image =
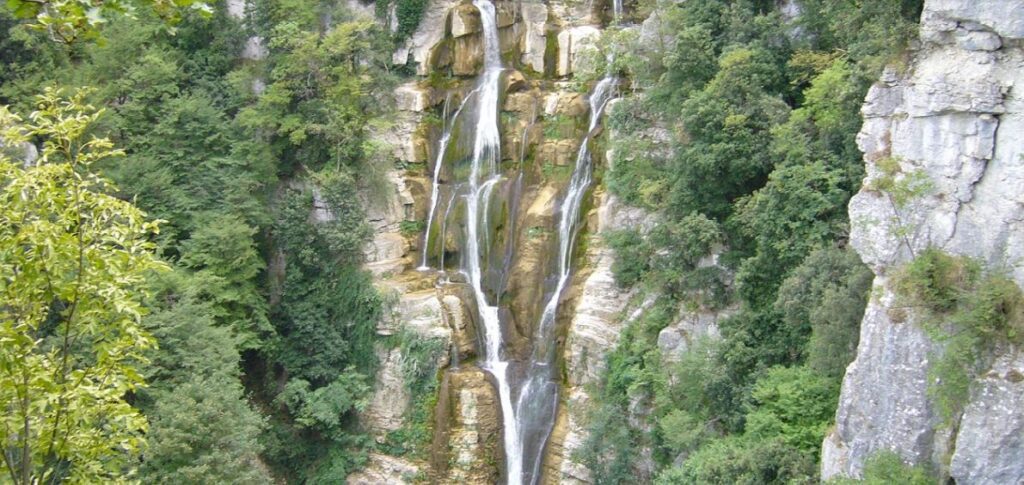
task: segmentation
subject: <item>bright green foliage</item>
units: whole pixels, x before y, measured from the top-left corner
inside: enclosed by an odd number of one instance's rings
[[[343,221],[314,225],[307,223],[313,204],[312,193],[293,191],[286,195],[279,210],[281,218],[275,228],[281,249],[290,256],[284,279],[281,301],[273,316],[281,338],[278,344],[276,360],[292,378],[302,378],[315,385],[326,385],[351,363],[367,374],[376,366],[372,343],[376,323],[381,314],[381,297],[371,285],[369,275],[355,266],[334,264],[339,256],[344,261],[356,257],[351,254],[333,255],[328,250],[328,235],[363,230],[362,220],[355,228],[346,228]]]
[[[427,0],[382,0],[376,4],[377,15],[386,21],[390,21],[390,10],[393,6],[395,10],[395,17],[397,21],[397,25],[391,27],[395,28],[394,37],[395,43],[403,41],[414,33],[419,25],[428,4]]]
[[[624,201],[658,213],[660,228],[643,237],[635,233],[615,234],[608,239],[616,253],[615,273],[620,284],[646,283],[643,288],[667,297],[664,307],[708,310],[735,305],[735,311],[717,323],[723,339],[670,370],[653,361],[651,339],[623,339],[608,363],[608,384],[621,380],[633,385],[597,388],[596,402],[618,401],[652,391],[655,409],[646,423],[655,425],[653,433],[641,432],[622,422],[625,408],[600,409],[591,425],[606,437],[619,436],[626,447],[654,445],[661,466],[689,456],[685,469],[669,469],[660,479],[666,483],[758,483],[816,479],[813,439],[832,417],[820,411],[835,402],[835,386],[854,354],[872,275],[844,246],[848,228],[846,204],[862,182],[865,167],[854,139],[861,126],[860,106],[871,83],[916,33],[921,0],[802,0],[802,15],[784,22],[774,2],[747,0],[711,0],[656,5],[661,34],[674,37],[672,44],[628,46],[639,69],[623,68],[643,91],[616,104],[608,123],[615,131],[613,164],[604,179],[609,189]],[[811,379],[822,392],[795,398],[814,419],[813,432],[776,437],[766,424],[751,422],[755,386],[775,365],[793,369],[772,383],[775,389],[786,389],[786,379]],[[897,210],[928,191],[928,180],[917,174],[894,173],[881,181]],[[710,244],[688,245],[686,237],[707,234],[694,217],[716,222]],[[712,251],[717,252],[713,268],[694,266]],[[913,229],[896,220],[897,236],[908,240]],[[773,410],[771,424],[789,420]],[[611,472],[598,463],[594,476]],[[770,470],[772,462],[793,465]]]
[[[927,309],[942,313],[950,311],[956,308],[967,290],[976,284],[980,275],[980,267],[976,262],[948,254],[938,249],[929,248],[903,268],[895,282],[897,292],[917,302],[923,303]]]
[[[838,382],[815,373],[812,369],[801,367],[775,367],[770,369],[755,384],[751,394],[752,400],[751,410],[746,416],[746,436],[759,440],[777,439],[809,456],[816,458],[827,429],[830,425],[837,405],[839,390]]]
[[[677,214],[699,211],[720,220],[729,214],[731,201],[761,186],[774,165],[769,153],[762,148],[770,143],[770,127],[783,121],[789,108],[779,99],[771,95],[766,88],[779,81],[779,72],[768,53],[759,49],[736,49],[723,54],[719,61],[719,70],[701,91],[695,93],[681,105],[681,121],[692,140],[682,148],[674,167],[676,176],[669,206]]]
[[[651,437],[629,426],[628,419],[631,399],[643,400],[652,393],[658,384],[660,361],[656,345],[658,332],[670,323],[676,309],[665,300],[656,303],[638,319],[625,328],[621,338],[623,343],[608,356],[607,370],[596,390],[600,397],[589,411],[588,437],[574,457],[593,471],[596,483],[609,484],[627,483],[635,478],[631,466],[637,458],[642,445],[649,442]]]
[[[712,442],[688,458],[683,467],[667,469],[654,482],[659,485],[710,484],[769,484],[776,483],[799,484],[809,484],[816,483],[817,463],[798,450],[775,440],[766,440],[762,441],[739,438],[726,438]]]
[[[240,343],[242,350],[256,348],[274,332],[267,318],[267,303],[261,292],[256,286],[256,282],[265,266],[255,245],[254,238],[256,230],[232,215],[214,213],[205,215],[199,214],[196,218],[206,223],[194,231],[189,239],[182,242],[180,249],[182,255],[181,265],[194,271],[191,287],[195,289],[197,298],[213,303],[210,307],[215,324],[227,327],[233,327],[241,339]]]
[[[739,202],[736,219],[746,234],[757,243],[757,252],[753,257],[744,261],[737,276],[740,293],[744,300],[758,306],[773,302],[776,286],[790,269],[810,253],[813,248],[827,244],[841,232],[845,224],[845,207],[849,194],[840,187],[840,175],[819,163],[805,165],[782,167],[772,173],[766,186]]]
[[[189,8],[206,13],[212,12],[207,4],[193,0],[106,0],[101,2],[88,0],[8,0],[5,5],[16,17],[29,20],[31,27],[45,32],[54,41],[69,45],[81,39],[94,39],[99,36],[101,26],[113,17],[124,15],[132,15],[135,10],[150,10],[158,15],[171,25],[180,20],[182,9]]]
[[[314,30],[306,30],[296,21],[286,21],[275,25],[271,30],[268,44],[273,53],[269,84],[254,106],[245,107],[239,115],[240,122],[255,133],[271,134],[273,151],[291,171],[304,167],[314,169],[327,165],[337,167],[358,162],[364,154],[364,140],[367,128],[367,115],[380,107],[371,94],[382,87],[383,77],[378,75],[383,63],[383,37],[374,23],[366,21],[341,22],[324,33]]]
[[[323,433],[328,434],[341,432],[341,419],[348,411],[362,409],[365,405],[364,399],[370,389],[365,382],[365,378],[350,368],[345,370],[341,375],[328,385],[312,390],[309,382],[302,379],[293,379],[289,381],[282,393],[278,396],[278,400],[287,406],[294,414],[296,423],[307,428],[313,428]]]
[[[630,287],[640,281],[650,268],[650,261],[652,249],[637,230],[624,229],[610,233],[605,237],[606,241],[615,252],[615,258],[611,268],[617,284],[622,287]]]
[[[60,91],[49,90],[37,99],[39,110],[31,114],[29,124],[0,107],[0,127],[6,142],[21,142],[32,136],[44,139],[42,157],[28,168],[0,154],[0,343],[0,400],[6,410],[0,437],[10,481],[23,484],[66,480],[76,483],[117,482],[133,476],[134,456],[142,450],[146,421],[124,398],[144,384],[137,367],[144,359],[142,352],[154,346],[154,340],[138,323],[143,313],[141,285],[148,274],[165,267],[154,258],[151,238],[158,230],[137,207],[110,195],[110,182],[89,171],[98,160],[122,154],[106,139],[87,137],[86,132],[100,114],[84,101],[84,92],[65,98]]]
[[[937,482],[922,466],[908,466],[897,453],[889,451],[882,451],[876,453],[865,461],[863,473],[863,479],[859,480],[846,478],[841,478],[828,481],[829,485],[852,485],[856,484],[873,485],[888,485],[893,484],[916,485],[930,485]]]

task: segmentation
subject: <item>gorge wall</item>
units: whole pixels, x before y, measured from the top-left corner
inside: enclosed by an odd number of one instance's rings
[[[1017,348],[1000,348],[995,363],[972,384],[970,398],[956,426],[943,428],[929,393],[929,366],[943,350],[943,345],[930,338],[912,311],[903,319],[891,279],[893,271],[923,249],[932,247],[982,260],[988,268],[1005,272],[1019,285],[1024,285],[1024,158],[1024,144],[1019,136],[1024,125],[1024,99],[1019,91],[1024,80],[1024,2],[1013,0],[926,0],[921,22],[920,39],[904,69],[890,68],[870,91],[863,107],[864,124],[858,138],[869,171],[863,187],[850,203],[851,243],[875,274],[874,288],[862,324],[856,360],[847,368],[834,430],[823,442],[822,478],[860,475],[866,458],[882,450],[893,450],[909,463],[929,465],[960,483],[1020,483],[1024,478],[1024,377],[1024,352]],[[899,209],[872,185],[883,173],[879,166],[882,161],[897,161],[901,174],[923,174],[931,190]]]
[[[363,196],[375,235],[366,250],[367,265],[383,291],[393,296],[393,313],[377,328],[383,342],[399,341],[407,336],[438,342],[443,350],[434,356],[439,386],[425,395],[413,396],[404,375],[410,358],[401,345],[381,344],[374,393],[360,420],[386,451],[395,437],[416,418],[417,408],[429,400],[432,441],[411,452],[371,454],[366,468],[349,476],[349,483],[400,483],[423,480],[441,483],[494,483],[505,473],[502,415],[495,379],[484,368],[483,327],[472,280],[460,268],[467,258],[466,223],[452,215],[465,210],[460,176],[466,177],[478,110],[478,75],[483,76],[485,61],[485,28],[480,9],[469,1],[429,1],[419,27],[395,52],[392,60],[417,75],[394,91],[397,113],[390,125],[377,128],[374,138],[385,141],[398,163],[388,172],[385,196]],[[613,18],[611,3],[497,2],[493,5],[503,70],[499,84],[500,175],[485,222],[484,286],[500,305],[505,353],[527,359],[545,301],[555,289],[561,204],[566,195],[594,107],[588,104],[590,85],[571,79],[597,34]],[[575,333],[567,329],[583,275],[571,276],[557,311],[552,347],[558,349]],[[539,475],[526,481],[557,482],[559,466],[569,466],[559,453],[565,433],[555,429]],[[582,200],[581,219],[595,222],[596,212],[588,190]],[[603,153],[596,150],[590,155],[599,166]],[[565,421],[563,404],[558,421]],[[391,24],[398,22],[392,9]]]

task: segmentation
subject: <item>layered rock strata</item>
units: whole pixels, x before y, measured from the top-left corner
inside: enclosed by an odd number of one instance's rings
[[[1020,349],[1002,348],[994,365],[972,384],[970,398],[956,428],[943,428],[929,394],[929,367],[943,350],[941,344],[931,340],[912,313],[898,311],[890,277],[892,270],[929,246],[980,259],[991,269],[1004,272],[1024,286],[1024,141],[1018,136],[1024,128],[1024,102],[1019,91],[1024,82],[1024,0],[926,0],[921,21],[920,42],[903,72],[890,68],[870,91],[863,107],[864,125],[857,139],[869,169],[863,188],[850,202],[851,244],[876,274],[872,296],[864,316],[856,360],[849,366],[843,383],[835,430],[823,442],[822,477],[859,476],[867,458],[885,449],[898,453],[907,463],[926,464],[961,483],[982,484],[1021,483],[1024,479],[1024,359]],[[883,174],[880,164],[890,167],[898,163],[897,178],[912,177],[926,181],[927,193],[903,206],[894,204],[886,193],[871,189]]]

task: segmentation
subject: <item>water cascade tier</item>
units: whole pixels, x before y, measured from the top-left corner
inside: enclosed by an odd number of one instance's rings
[[[440,127],[441,132],[433,162],[425,237],[417,262],[419,271],[438,272],[441,287],[461,287],[474,308],[479,352],[475,365],[488,373],[495,388],[500,408],[505,482],[513,485],[538,483],[546,445],[554,425],[559,399],[557,320],[561,304],[572,281],[574,252],[593,178],[592,138],[596,132],[605,107],[613,95],[618,81],[610,76],[597,83],[588,99],[589,117],[569,176],[554,187],[557,192],[551,209],[556,222],[547,241],[550,248],[536,291],[536,312],[514,312],[509,305],[509,281],[513,277],[517,238],[520,234],[516,216],[523,188],[525,149],[516,162],[503,161],[500,110],[510,71],[502,65],[496,10],[490,0],[474,0],[473,4],[479,11],[483,52],[481,69],[471,88],[445,99]],[[525,144],[529,126],[525,127],[520,144]]]

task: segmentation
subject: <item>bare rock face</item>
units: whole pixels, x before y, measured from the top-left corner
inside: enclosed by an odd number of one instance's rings
[[[392,55],[392,61],[398,65],[404,65],[411,60],[416,64],[416,74],[423,76],[429,74],[432,66],[430,62],[436,48],[446,36],[446,23],[450,10],[459,4],[460,0],[429,0],[419,26],[409,39]]]
[[[543,73],[545,69],[545,55],[547,44],[546,35],[547,37],[546,27],[548,19],[548,6],[541,2],[535,0],[528,2],[524,1],[521,5],[521,13],[524,30],[520,42],[521,62],[537,73]]]
[[[594,43],[601,32],[599,29],[590,25],[582,25],[564,30],[558,34],[558,61],[556,69],[557,76],[568,76],[578,69],[585,50],[594,48]]]
[[[403,423],[404,415],[408,411],[410,397],[402,372],[402,357],[399,349],[391,349],[377,348],[379,367],[374,379],[374,391],[369,404],[360,417],[362,423],[382,440],[387,432],[394,431],[400,428]]]
[[[449,431],[449,468],[443,483],[495,483],[498,477],[499,447],[501,431],[498,400],[493,387],[487,380],[484,372],[476,368],[467,367],[450,373],[451,411]]]
[[[365,468],[349,475],[346,479],[347,485],[377,485],[381,484],[402,485],[417,483],[417,477],[420,472],[420,466],[403,459],[371,452],[368,457],[368,462]]]
[[[694,310],[683,309],[675,323],[663,329],[659,333],[657,343],[663,359],[666,363],[677,362],[685,353],[689,351],[696,342],[703,338],[712,339],[720,339],[718,322],[734,312],[729,309],[715,312],[702,310]]]
[[[572,454],[582,446],[587,436],[586,421],[589,398],[585,387],[597,382],[604,368],[605,358],[617,345],[621,331],[628,322],[642,311],[646,302],[631,310],[629,304],[634,292],[621,289],[615,282],[611,267],[614,257],[611,249],[603,244],[602,238],[607,232],[629,227],[649,227],[653,222],[651,215],[639,209],[624,206],[612,194],[601,194],[597,215],[597,229],[591,237],[587,257],[587,266],[592,270],[583,283],[565,345],[564,356],[567,378],[567,403],[561,408],[564,415],[556,429],[559,440],[553,440],[547,463],[558,468],[547,472],[557,483],[570,484],[591,483],[593,479],[586,467],[572,459]]]
[[[379,347],[376,353],[380,364],[374,379],[374,390],[369,404],[360,416],[362,424],[381,440],[387,432],[397,430],[403,423],[410,405],[410,397],[403,373],[403,356],[400,348],[389,348]],[[446,348],[452,343],[453,331],[449,326],[449,313],[462,313],[462,308],[457,303],[444,300],[432,289],[402,294],[392,313],[378,323],[377,334],[382,335],[394,335],[404,330],[410,332],[419,338],[441,340]],[[447,366],[450,358],[448,351],[439,356],[437,367]]]
[[[1024,101],[1016,90],[1024,81],[1024,0],[927,0],[922,17],[921,45],[904,74],[889,70],[869,92],[862,111],[865,122],[857,141],[866,158],[868,175],[862,189],[850,202],[851,244],[876,274],[874,289],[863,320],[857,358],[846,371],[834,431],[823,443],[822,477],[859,476],[866,458],[881,450],[895,450],[909,463],[931,463],[960,483],[1018,483],[1024,480],[1024,389],[1018,376],[1024,369],[1024,360],[1019,349],[1003,349],[994,367],[976,382],[956,434],[938,430],[938,416],[928,396],[928,365],[940,346],[931,340],[911,316],[892,311],[895,297],[885,274],[928,246],[977,258],[992,268],[1003,268],[1019,284],[1024,284],[1024,159],[1024,143],[1019,135],[1024,127]],[[898,163],[899,177],[913,176],[926,181],[930,191],[897,210],[884,193],[870,189],[880,175],[879,161]]]
[[[1006,354],[995,363],[990,371],[978,380],[976,391],[962,418],[951,465],[951,474],[960,483],[980,483],[1005,484],[1020,483],[1024,478],[1021,462],[1024,445],[1024,384],[1024,355],[1018,352]]]

